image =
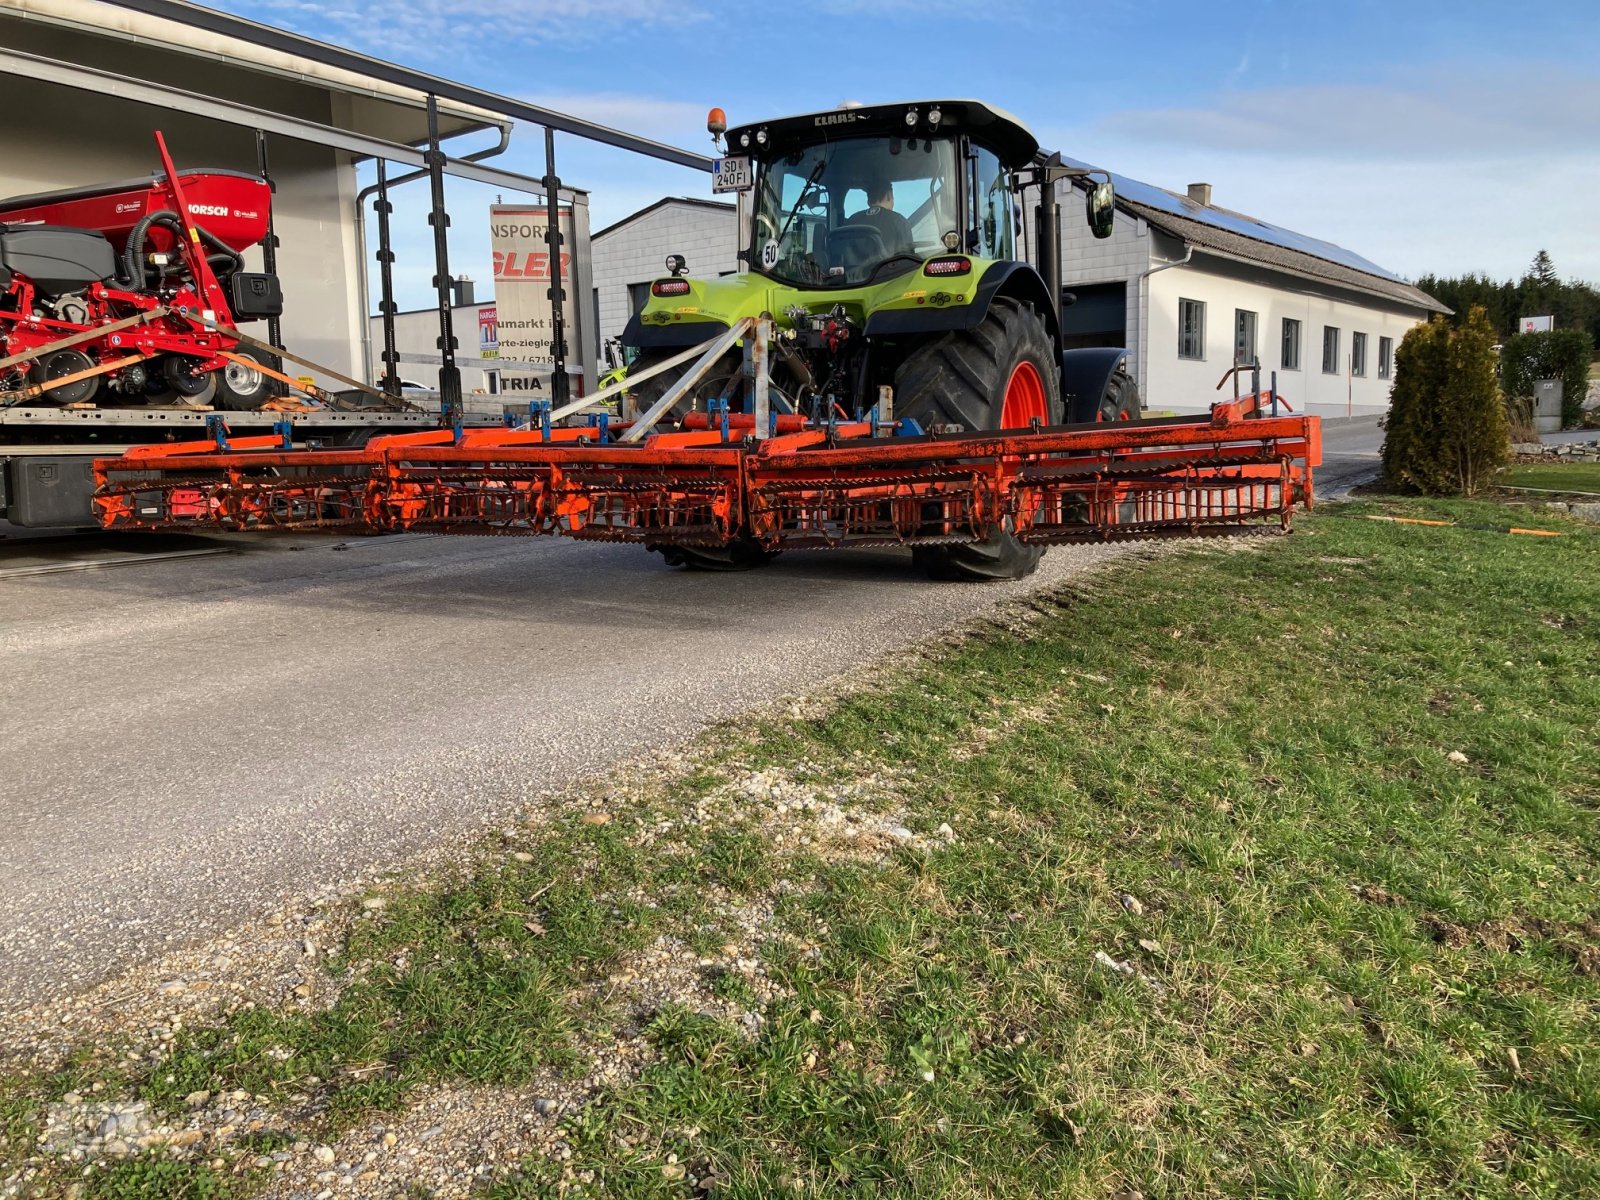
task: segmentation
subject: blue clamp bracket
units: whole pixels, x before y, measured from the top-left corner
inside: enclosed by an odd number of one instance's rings
[[[728,442],[730,434],[729,405],[727,398],[717,398],[707,399],[707,418],[717,420],[720,430],[721,439],[724,443]]]
[[[551,434],[551,403],[546,400],[532,400],[529,404],[529,422],[530,428],[536,427],[540,429],[542,441],[549,442]]]
[[[227,452],[231,449],[228,437],[229,432],[224,416],[218,412],[206,415],[206,426],[208,434],[212,437],[219,452]]]
[[[923,436],[926,432],[915,419],[907,417],[899,419],[896,423],[896,435],[901,436]]]
[[[285,419],[273,423],[273,433],[279,436],[282,449],[289,450],[293,448],[292,438],[293,426],[291,420]]]

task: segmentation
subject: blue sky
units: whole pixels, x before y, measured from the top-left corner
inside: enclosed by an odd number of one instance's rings
[[[1340,244],[1406,276],[1481,270],[1498,277],[1521,274],[1537,249],[1546,248],[1562,275],[1600,282],[1600,0],[1548,0],[1524,6],[1471,0],[1237,0],[1231,3],[1105,0],[1090,4],[1025,0],[812,0],[789,5],[690,0],[245,0],[212,0],[219,8],[706,153],[705,111],[720,104],[734,122],[834,106],[845,98],[874,102],[939,95],[979,97],[1008,109],[1028,123],[1046,146],[1176,191],[1193,181],[1212,182],[1216,203]],[[665,194],[710,195],[706,177],[563,136],[557,140],[560,176],[591,191],[595,229]],[[487,278],[486,190],[452,183],[453,269]],[[541,131],[520,127],[500,165],[535,175],[543,171]],[[400,273],[405,299],[420,303],[432,265],[412,258]],[[421,195],[398,207],[401,222],[422,220]]]

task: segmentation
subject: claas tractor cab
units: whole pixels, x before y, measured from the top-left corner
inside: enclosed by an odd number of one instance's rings
[[[718,109],[707,123],[715,141],[728,140],[717,170],[717,189],[744,191],[748,239],[739,256],[746,272],[713,280],[688,279],[676,254],[621,338],[643,367],[721,334],[742,317],[770,314],[776,329],[769,396],[774,408],[819,420],[859,418],[876,409],[931,435],[1054,426],[1069,422],[1138,419],[1141,407],[1121,350],[1062,351],[1058,313],[1061,290],[1056,181],[1090,173],[1041,156],[1036,138],[1017,119],[981,101],[946,100],[836,109],[729,128]],[[987,577],[1024,575],[1042,553],[1001,532],[987,544],[919,549],[934,573]],[[752,383],[747,355],[736,348],[679,403],[683,412],[724,399],[734,413],[745,410]],[[1038,187],[1037,267],[1021,260],[1018,249],[1026,187]],[[1089,221],[1096,236],[1110,235],[1114,202],[1108,178],[1088,189]],[[670,370],[641,383],[631,394],[640,411],[665,394],[683,372]]]

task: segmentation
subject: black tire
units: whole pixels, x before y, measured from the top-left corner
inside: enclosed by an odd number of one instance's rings
[[[184,405],[199,407],[209,405],[217,390],[217,372],[195,371],[192,360],[179,355],[168,355],[160,360],[162,380]]]
[[[1123,367],[1119,366],[1110,379],[1103,394],[1096,419],[1100,421],[1138,421],[1142,419],[1142,402],[1136,383]]]
[[[677,418],[691,411],[705,411],[705,399],[725,397],[736,410],[743,395],[744,383],[741,375],[743,363],[741,352],[733,349],[714,365],[694,388],[662,417],[662,422]],[[635,416],[642,416],[684,376],[695,360],[691,359],[628,388]],[[630,369],[630,375],[683,352],[680,348],[643,351]]]
[[[667,565],[693,571],[733,572],[751,570],[765,565],[777,555],[749,539],[738,539],[720,546],[647,545],[648,550],[661,554]],[[690,411],[705,411],[707,398],[727,398],[733,411],[743,411],[746,382],[742,376],[743,358],[741,350],[731,350],[709,370],[698,385],[666,414],[663,419],[680,417]],[[693,364],[692,360],[678,367],[670,369],[629,389],[636,417],[645,414]],[[654,364],[681,352],[677,348],[642,352],[631,370]]]
[[[676,402],[662,420],[678,418],[690,411],[706,411],[706,400],[713,398],[727,399],[732,412],[750,411],[746,401],[749,382],[743,375],[743,351],[736,348],[726,353],[701,379],[688,395]],[[629,387],[635,414],[642,416],[694,365],[692,360]],[[772,411],[783,411],[782,402],[795,409],[793,390],[780,370],[769,382]],[[643,351],[630,370],[630,374],[681,353],[681,349]]]
[[[986,317],[974,331],[952,331],[910,352],[895,376],[896,416],[915,418],[924,429],[959,426],[964,431],[979,432],[1000,429],[1006,389],[1016,366],[1029,361],[1038,373],[1045,389],[1045,425],[1061,423],[1060,366],[1045,324],[1032,308],[1008,297],[995,298]]]
[[[1001,581],[1021,579],[1034,572],[1044,553],[1044,547],[1024,545],[1009,532],[996,531],[986,542],[913,547],[913,562],[931,579],[945,581]]]
[[[98,364],[81,350],[69,348],[57,351],[34,363],[29,370],[29,381],[36,385],[45,385],[40,397],[47,401],[64,405],[87,402],[97,394],[103,381],[103,376],[92,376],[57,387],[46,386],[53,380],[63,378],[94,368]]]
[[[777,552],[766,549],[751,539],[739,539],[720,546],[690,546],[646,544],[647,550],[661,554],[667,566],[684,568],[694,571],[732,572],[750,570],[763,566],[776,557]]]
[[[272,397],[271,378],[262,373],[231,360],[217,372],[216,402],[218,407],[231,411],[254,411]],[[239,358],[270,366],[264,354],[242,345],[230,352]]]
[[[1006,391],[1019,364],[1032,363],[1044,390],[1043,424],[1052,425],[1062,422],[1059,363],[1045,324],[1031,307],[1004,296],[993,301],[989,313],[975,330],[950,332],[911,353],[895,375],[896,416],[913,418],[926,430],[958,426],[965,431],[990,431],[1002,428]],[[999,529],[983,543],[919,546],[913,550],[913,561],[933,579],[983,581],[1021,579],[1036,570],[1045,548],[1025,545],[1010,533]]]

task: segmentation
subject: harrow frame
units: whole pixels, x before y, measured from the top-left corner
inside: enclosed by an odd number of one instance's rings
[[[222,532],[257,530],[552,535],[668,546],[712,546],[740,540],[778,549],[980,541],[1002,528],[1033,544],[1230,533],[1254,525],[1288,529],[1295,505],[1312,503],[1312,473],[1321,458],[1317,418],[1259,416],[1255,396],[1215,405],[1209,416],[957,435],[902,434],[893,423],[865,420],[819,427],[793,417],[783,424],[799,429],[758,438],[701,417],[699,425],[626,441],[629,423],[480,430],[438,430],[381,437],[356,450],[292,450],[283,435],[230,440],[219,417],[210,441],[143,447],[95,463],[97,513],[105,529]]]

